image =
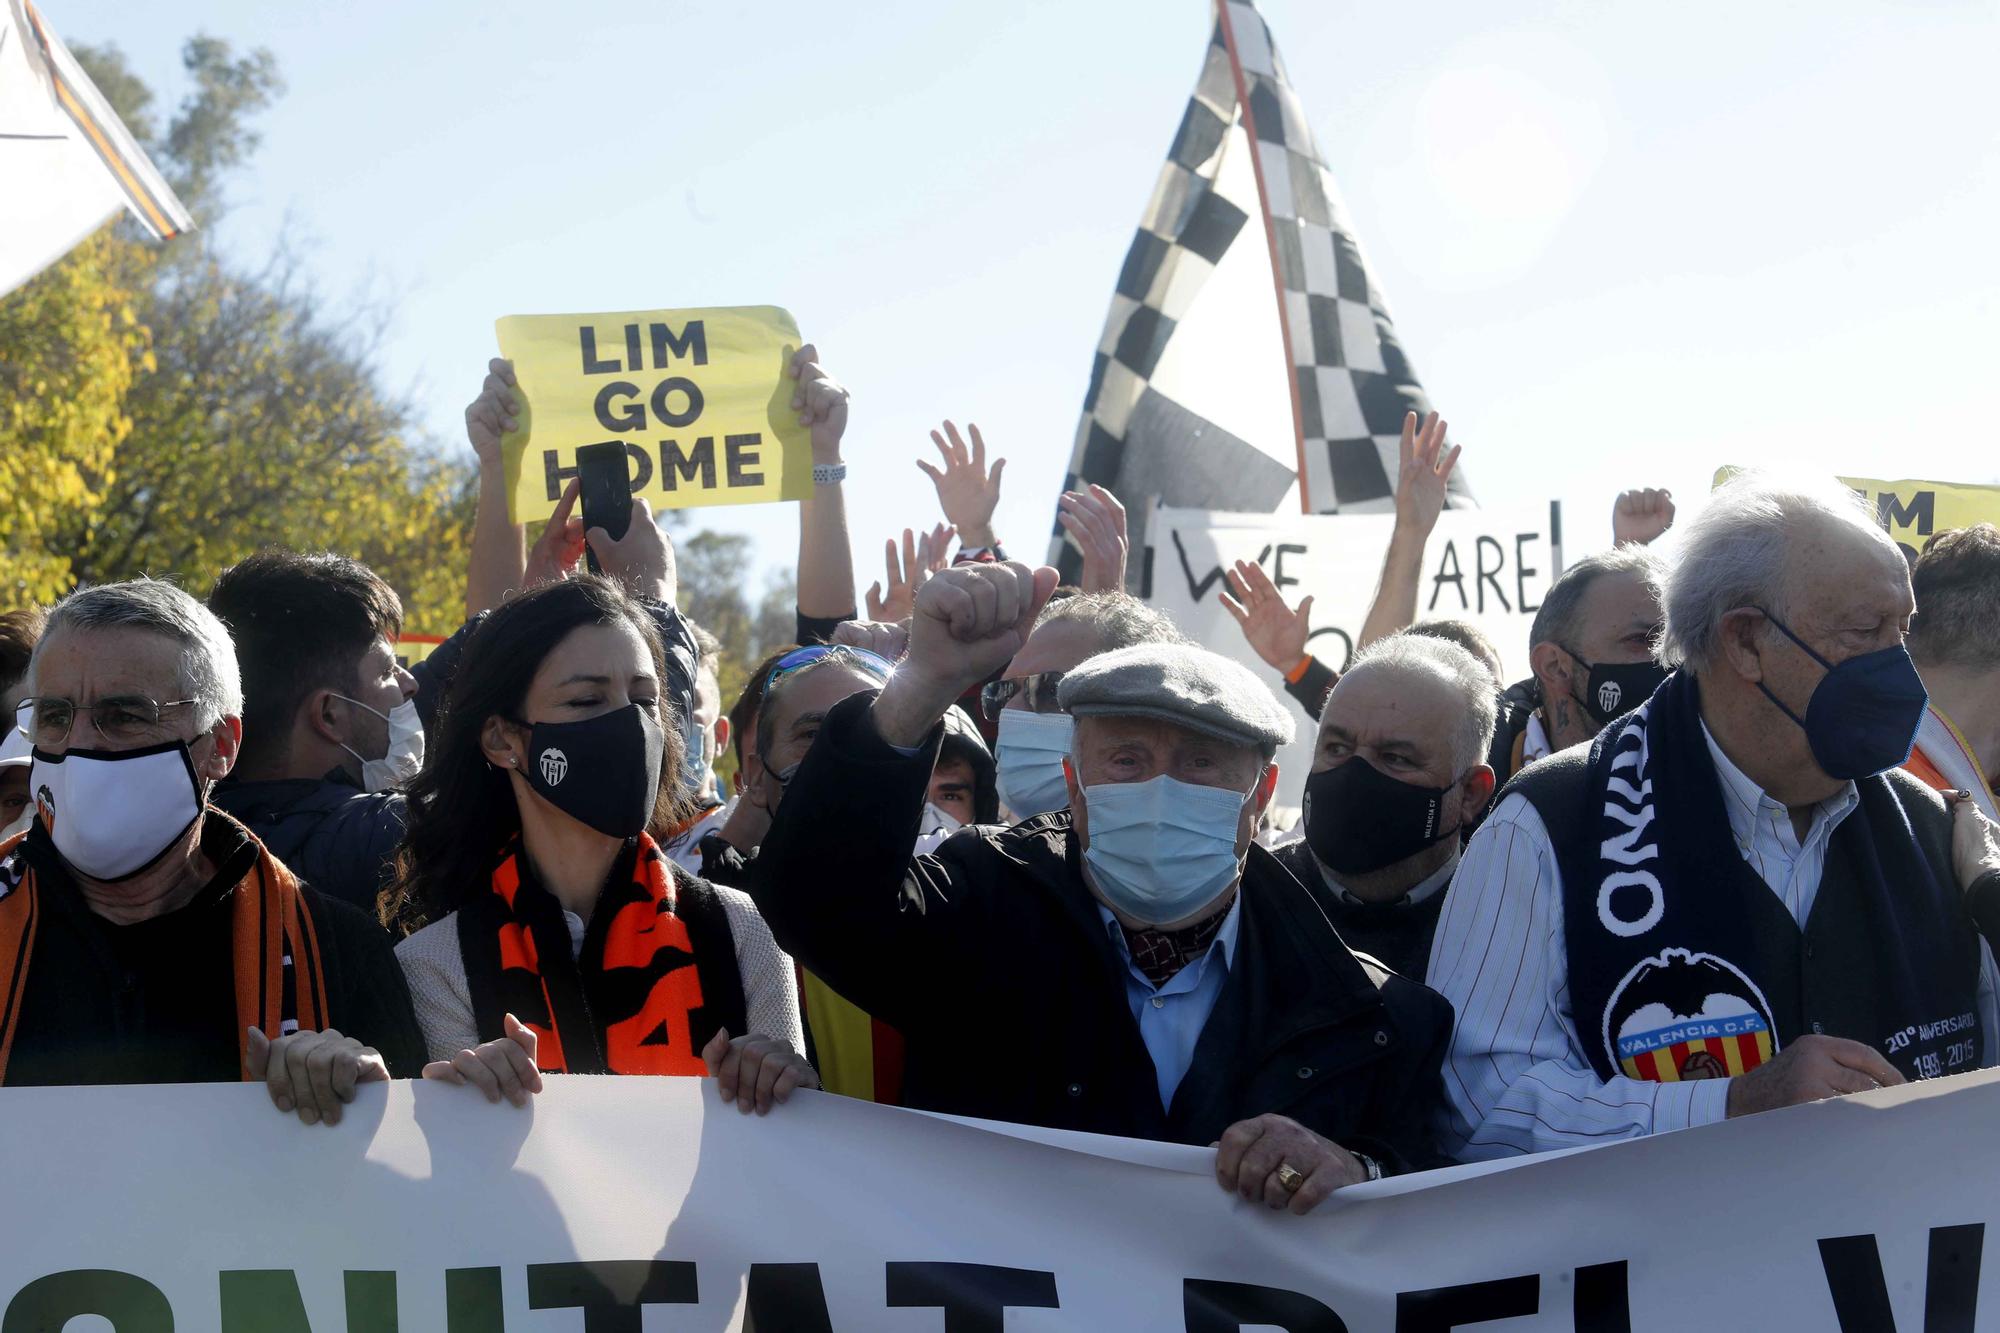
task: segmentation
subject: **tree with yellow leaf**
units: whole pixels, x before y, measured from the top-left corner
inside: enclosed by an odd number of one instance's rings
[[[0,603],[8,607],[52,600],[75,582],[66,535],[76,514],[92,512],[100,504],[119,448],[133,429],[125,402],[135,378],[153,369],[147,332],[133,309],[137,294],[127,285],[130,244],[106,229],[86,240],[64,260],[0,303],[0,563]]]
[[[109,225],[0,305],[0,605],[52,600],[80,581],[103,582],[145,573],[177,576],[203,596],[221,569],[266,545],[335,550],[368,562],[400,591],[411,630],[450,633],[461,617],[472,497],[467,470],[415,437],[411,406],[380,388],[363,322],[330,315],[283,255],[252,269],[223,254],[212,239],[223,205],[220,187],[257,146],[249,121],[282,89],[268,51],[235,57],[225,41],[197,36],[183,50],[193,91],[156,135],[147,91],[115,49],[77,49],[79,58],[205,228],[159,248],[138,242],[123,224]]]

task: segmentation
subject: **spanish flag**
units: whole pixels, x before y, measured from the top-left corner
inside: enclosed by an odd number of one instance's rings
[[[193,227],[190,215],[31,0],[0,0],[0,296],[6,295],[58,259],[123,208],[157,239],[164,240]]]
[[[823,1089],[830,1092],[886,1105],[901,1105],[904,1047],[901,1034],[843,998],[816,975],[800,969],[802,1007]]]

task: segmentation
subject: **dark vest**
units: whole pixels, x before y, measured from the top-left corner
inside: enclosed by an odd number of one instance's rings
[[[1682,1078],[1725,1074],[1726,1043],[1741,1041],[1741,1063],[1752,1067],[1801,1035],[1817,1032],[1870,1044],[1910,1079],[1975,1070],[1986,1060],[1976,1002],[1982,972],[1979,938],[1950,875],[1950,822],[1923,784],[1898,771],[1856,782],[1861,802],[1830,837],[1821,881],[1803,929],[1741,855],[1727,857],[1733,882],[1707,900],[1739,904],[1744,917],[1717,933],[1739,942],[1741,965],[1707,954],[1693,938],[1672,938],[1673,919],[1629,944],[1633,962],[1648,955],[1667,960],[1649,976],[1579,954],[1611,938],[1595,926],[1600,871],[1597,812],[1590,809],[1587,746],[1577,746],[1535,765],[1509,785],[1528,799],[1546,825],[1561,871],[1573,1015],[1586,1052],[1601,1077]],[[1618,1068],[1599,1031],[1600,1016],[1645,1002],[1647,985],[1677,1013],[1691,1013],[1684,996],[1744,993],[1744,983],[1777,1037],[1759,1057],[1755,1032],[1690,1024],[1687,1040],[1661,1049],[1658,1059],[1677,1063],[1671,1070],[1646,1063],[1647,1055]],[[1856,870],[1877,861],[1920,866],[1883,895],[1871,889],[1872,878]],[[1632,1003],[1613,1005],[1613,985],[1633,989]],[[1918,974],[1921,1000],[1910,1002],[1910,973]],[[1734,843],[1726,821],[1712,836]]]

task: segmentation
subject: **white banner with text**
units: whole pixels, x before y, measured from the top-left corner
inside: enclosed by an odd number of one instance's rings
[[[6,1185],[0,1264],[0,1325],[6,1332],[447,1333],[759,1329],[769,1333],[1045,1333],[1049,1330],[1334,1333],[1432,1333],[1499,1320],[1507,1331],[1966,1333],[2000,1319],[2000,1264],[1982,1265],[1983,1227],[1999,1210],[2000,1072],[1987,1072],[1504,1166],[1461,1168],[1348,1189],[1303,1219],[1222,1192],[1205,1149],[985,1126],[811,1093],[761,1119],[719,1107],[707,1080],[558,1077],[529,1110],[489,1105],[473,1090],[409,1082],[368,1086],[339,1127],[307,1127],[273,1110],[260,1086],[0,1090]]]
[[[1313,596],[1308,650],[1336,672],[1345,670],[1375,595],[1394,522],[1393,515],[1310,515],[1244,514],[1162,507],[1148,517],[1148,602],[1168,612],[1195,641],[1245,664],[1283,697],[1284,678],[1255,654],[1219,598],[1228,585],[1223,574],[1237,559],[1260,564],[1290,606]],[[1501,656],[1509,683],[1528,677],[1529,628],[1545,593],[1561,569],[1560,511],[1554,504],[1513,509],[1445,510],[1425,547],[1417,593],[1417,619],[1460,619],[1476,625],[1491,639]],[[1299,738],[1279,755],[1280,781],[1276,802],[1281,811],[1296,811],[1311,761],[1316,720],[1299,715]]]

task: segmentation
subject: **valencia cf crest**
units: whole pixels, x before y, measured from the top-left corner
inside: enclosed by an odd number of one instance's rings
[[[1636,965],[1617,986],[1606,1009],[1604,1040],[1614,1066],[1629,1077],[1664,1082],[1734,1076],[1755,1068],[1773,1057],[1778,1045],[1770,1006],[1754,983],[1736,967],[1716,955],[1669,949]]]

